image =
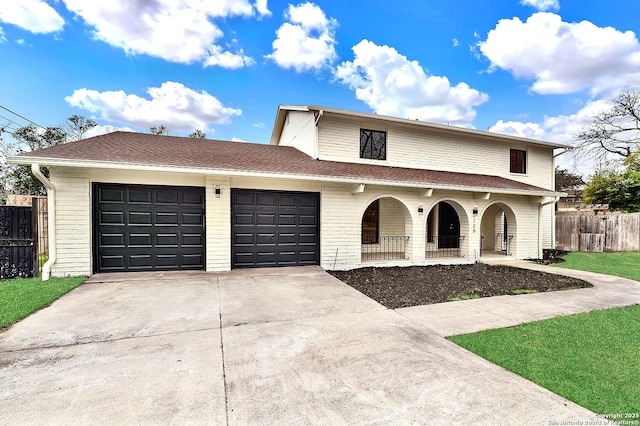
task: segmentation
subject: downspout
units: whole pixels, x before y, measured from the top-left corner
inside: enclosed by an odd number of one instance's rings
[[[40,165],[35,163],[31,165],[31,170],[35,177],[47,188],[48,198],[48,246],[49,257],[47,261],[43,266],[42,273],[42,280],[46,281],[50,278],[52,265],[56,262],[56,227],[55,223],[56,219],[56,196],[55,188],[51,182],[43,175],[40,169]]]
[[[543,255],[542,242],[542,236],[543,232],[541,219],[543,207],[548,205],[557,203],[559,201],[559,197],[552,197],[549,201],[544,202],[544,201],[539,204],[538,219],[538,255],[541,259]],[[553,232],[553,240],[555,243],[555,232]],[[553,227],[555,226],[555,222],[552,226]]]

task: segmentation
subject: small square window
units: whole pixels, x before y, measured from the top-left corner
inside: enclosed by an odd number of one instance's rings
[[[380,160],[386,160],[386,131],[381,131],[365,129],[360,129],[360,158]]]
[[[510,173],[517,173],[526,174],[526,151],[522,150],[512,149],[510,151]]]

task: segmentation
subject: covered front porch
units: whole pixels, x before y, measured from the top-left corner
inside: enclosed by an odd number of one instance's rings
[[[508,257],[515,257],[517,249],[517,223],[515,215],[513,211],[507,204],[500,202],[496,202],[486,207],[482,214],[480,230],[480,260],[496,259]]]
[[[412,247],[410,243],[413,225],[410,212],[402,202],[392,197],[382,197],[371,202],[367,207],[362,217],[361,234],[361,258],[362,262],[388,260],[411,260]]]
[[[481,198],[468,193],[453,194],[439,197],[428,204],[418,198],[420,204],[407,202],[406,197],[383,194],[369,199],[362,213],[360,223],[360,264],[364,266],[449,264],[505,260],[522,258],[518,243],[518,223],[515,212],[518,208],[528,213],[536,222],[529,220],[528,227],[538,229],[536,204],[532,204],[529,197],[503,197],[493,201],[485,193]],[[531,254],[522,254],[526,257],[535,257],[535,247]]]
[[[363,213],[361,225],[361,262],[378,262],[386,260],[438,262],[444,260],[466,261],[469,244],[466,233],[460,231],[469,229],[469,221],[463,207],[458,203],[452,200],[439,202],[432,205],[427,215],[426,222],[421,225],[419,229],[414,229],[414,221],[408,208],[403,202],[392,197],[382,197],[371,202]],[[424,208],[420,206],[419,217],[424,215]],[[415,243],[416,238],[422,240],[420,245]]]

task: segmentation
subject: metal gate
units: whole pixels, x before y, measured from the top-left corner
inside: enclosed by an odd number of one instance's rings
[[[34,271],[37,275],[37,253],[34,249],[33,227],[34,221],[31,207],[5,206],[0,206],[0,279],[8,279],[34,276]]]

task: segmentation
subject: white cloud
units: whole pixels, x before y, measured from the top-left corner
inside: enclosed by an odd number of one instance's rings
[[[121,127],[109,125],[97,125],[89,130],[83,135],[83,139],[110,133],[117,131],[135,131],[134,129],[127,127]]]
[[[240,138],[236,137],[232,137],[231,140],[233,142],[246,142],[246,141]]]
[[[44,1],[40,0],[2,0],[2,5],[0,8],[0,21],[17,26],[28,31],[36,34],[57,32],[62,30],[64,25],[64,20],[51,6]]]
[[[290,22],[285,22],[276,32],[277,39],[272,42],[273,52],[265,57],[272,60],[282,68],[292,68],[298,72],[320,69],[333,63],[337,57],[335,49],[335,29],[338,23],[334,18],[328,19],[320,7],[312,3],[307,2],[296,6],[290,5],[284,16]]]
[[[224,49],[219,43],[225,33],[212,21],[235,16],[248,17],[270,13],[266,6],[266,1],[258,0],[255,7],[250,4],[248,0],[218,0],[214,1],[202,0],[115,0],[105,1],[63,0],[69,10],[81,17],[90,26],[94,27],[93,36],[97,39],[124,50],[127,54],[143,54],[164,59],[171,62],[190,63],[201,61],[206,66],[219,66],[233,69],[254,63],[252,59],[245,56],[242,50],[232,52]]]
[[[343,62],[334,70],[335,78],[355,91],[356,97],[367,104],[378,114],[458,125],[467,126],[472,122],[476,115],[475,107],[484,103],[489,99],[488,95],[470,87],[464,81],[452,87],[447,77],[428,75],[417,61],[411,61],[390,46],[379,46],[367,40],[363,40],[353,47],[354,60]]]
[[[640,44],[635,34],[631,31],[623,32],[611,27],[599,27],[588,21],[573,23],[563,22],[561,17],[552,13],[540,12],[534,14],[523,23],[518,17],[500,20],[496,27],[489,32],[486,40],[478,43],[479,50],[491,61],[490,71],[500,68],[510,72],[517,78],[534,79],[531,91],[542,94],[566,94],[589,88],[594,95],[618,90],[622,88],[640,84]]]
[[[459,40],[457,38],[453,38],[452,41],[453,48],[454,47],[458,47],[459,45]]]
[[[134,126],[147,128],[152,125],[164,125],[174,130],[185,130],[202,129],[209,132],[208,124],[224,124],[230,122],[231,117],[241,115],[241,110],[226,107],[215,97],[204,91],[198,92],[186,87],[181,83],[166,81],[159,87],[152,87],[147,90],[150,100],[133,94],[127,94],[123,91],[109,91],[101,92],[84,88],[75,90],[72,95],[64,98],[70,105],[84,109],[106,120],[128,124]]]
[[[584,127],[592,123],[594,116],[600,112],[611,108],[612,102],[605,100],[593,100],[588,102],[583,106],[574,114],[553,116],[545,116],[541,123],[499,120],[489,131],[499,133],[572,145],[576,134]]]
[[[1,26],[0,28],[0,43],[3,43],[7,41],[3,30]]]
[[[245,56],[242,49],[235,53],[232,53],[228,51],[223,51],[220,46],[213,46],[208,57],[203,62],[203,66],[218,66],[229,69],[237,69],[246,66],[252,65],[256,62],[252,58]]]
[[[270,10],[268,8],[267,0],[256,0],[254,6],[258,13],[262,16],[270,16],[271,14]]]
[[[527,6],[531,6],[541,11],[545,11],[551,9],[555,10],[559,10],[560,8],[559,0],[521,0],[520,4]]]
[[[544,139],[546,135],[545,129],[538,123],[514,121],[506,121],[500,120],[488,130],[491,132],[526,138],[537,139]]]

